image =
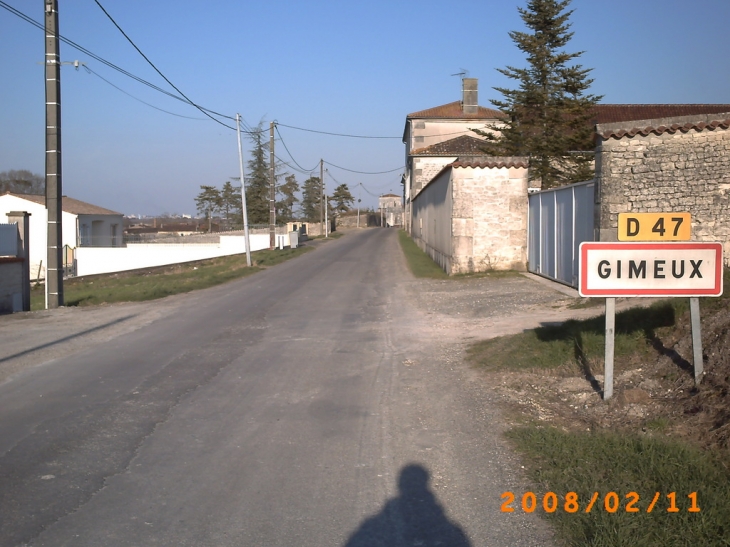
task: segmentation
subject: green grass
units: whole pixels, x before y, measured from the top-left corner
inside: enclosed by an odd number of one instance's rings
[[[536,486],[537,512],[545,515],[569,545],[602,547],[639,546],[730,546],[730,472],[711,455],[683,444],[653,438],[611,433],[575,434],[544,427],[519,427],[507,433],[519,451],[528,456],[527,473]],[[546,492],[555,492],[559,498],[558,511],[546,513],[541,502]],[[620,502],[619,509],[613,513],[606,511],[604,497],[609,492],[617,492]],[[569,492],[577,492],[579,510],[573,513],[565,512],[565,494]],[[638,513],[626,512],[628,492],[639,494]],[[666,512],[670,505],[666,494],[676,492],[676,513]],[[690,494],[697,491],[697,502],[700,512],[690,513]],[[523,511],[521,504],[523,492],[515,492],[516,499],[512,506],[516,512]],[[601,496],[588,514],[584,512],[595,491]],[[650,513],[646,512],[657,491],[662,495]]]
[[[107,303],[141,301],[150,300],[209,287],[247,276],[312,250],[311,246],[293,249],[256,251],[252,253],[252,268],[247,267],[245,254],[236,255],[207,260],[140,270],[68,279],[64,281],[64,297],[66,306],[83,306]],[[33,287],[31,294],[31,310],[45,309],[44,286]]]
[[[445,279],[449,277],[439,265],[435,262],[424,252],[419,248],[407,232],[400,230],[399,235],[400,244],[407,261],[410,270],[415,277],[420,278]]]
[[[431,257],[421,250],[405,230],[399,230],[399,241],[410,270],[416,278],[445,279],[462,280],[488,277],[495,278],[515,277],[521,275],[517,272],[512,270],[492,270],[484,272],[466,273],[449,276]]]
[[[490,369],[555,369],[567,367],[586,372],[597,363],[602,363],[605,347],[605,315],[585,320],[572,320],[559,324],[546,326],[514,335],[477,342],[468,348],[467,357],[474,365]],[[646,356],[651,352],[651,342],[655,339],[657,329],[673,326],[678,313],[673,301],[660,301],[647,308],[634,308],[616,314],[615,345],[615,358],[619,359],[633,355]]]
[[[535,485],[538,511],[553,523],[560,537],[570,546],[620,547],[627,546],[730,546],[730,472],[722,460],[723,453],[711,450],[704,451],[685,441],[674,441],[663,435],[671,425],[666,417],[658,417],[645,423],[648,435],[611,431],[570,432],[535,424],[521,425],[506,433],[522,455],[529,476]],[[603,363],[605,316],[547,326],[516,335],[475,343],[467,350],[468,359],[476,366],[503,370],[568,368],[585,372]],[[657,336],[666,334],[689,308],[688,298],[675,298],[658,302],[650,307],[627,310],[616,315],[616,367],[654,352],[652,345],[660,342]],[[701,299],[703,314],[728,307],[730,294],[718,298]],[[542,503],[545,492],[553,492],[559,496],[559,509],[551,514],[543,509]],[[573,513],[565,511],[565,494],[577,492],[580,510]],[[605,495],[614,491],[620,504],[617,512],[611,513],[605,509]],[[629,492],[638,493],[637,513],[626,512]],[[675,492],[678,512],[668,512],[669,501],[666,495]],[[688,513],[692,492],[696,493],[700,512]],[[522,492],[515,492],[514,511],[522,511]],[[589,514],[584,511],[595,492],[601,495]],[[651,513],[646,512],[657,491],[661,495]],[[724,271],[725,287],[730,280],[730,269]]]
[[[587,373],[596,363],[602,366],[605,349],[605,314],[586,320],[571,320],[559,324],[542,327],[522,333],[478,342],[471,345],[467,351],[467,358],[473,365],[489,369],[557,369],[562,367],[575,368]],[[658,343],[657,334],[662,329],[674,327],[678,318],[687,312],[689,305],[689,298],[673,298],[654,303],[649,308],[634,308],[616,314],[615,344],[616,370],[622,370],[622,359],[626,360],[631,357],[643,358],[653,353],[652,345]],[[728,307],[730,303],[730,292],[726,291],[720,298],[701,298],[701,314]],[[730,269],[726,268],[724,274],[724,287],[730,286]]]

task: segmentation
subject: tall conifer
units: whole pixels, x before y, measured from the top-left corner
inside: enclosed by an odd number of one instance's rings
[[[257,127],[250,133],[250,139],[253,145],[251,153],[251,159],[247,162],[248,170],[246,189],[246,199],[249,224],[269,224],[269,195],[270,191],[269,164],[269,147],[264,135],[263,123],[259,123]]]
[[[573,10],[565,11],[571,0],[528,0],[526,9],[518,8],[521,18],[532,33],[512,31],[509,35],[520,50],[526,54],[528,68],[506,67],[497,71],[520,84],[517,89],[495,88],[505,99],[491,101],[505,116],[504,121],[487,127],[492,131],[475,131],[487,138],[487,153],[500,156],[530,156],[530,178],[540,180],[545,188],[592,179],[592,128],[589,122],[594,106],[602,97],[586,93],[593,80],[587,77],[591,70],[571,62],[584,52],[568,53],[563,50],[572,37],[568,20]]]

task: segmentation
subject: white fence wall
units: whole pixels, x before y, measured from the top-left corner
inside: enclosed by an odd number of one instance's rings
[[[220,236],[220,244],[142,244],[128,243],[126,247],[78,247],[75,251],[77,269],[75,273],[79,276],[117,272],[208,259],[223,256],[245,253],[245,242],[243,236]],[[251,251],[269,249],[269,234],[252,234],[250,237]],[[290,244],[287,237],[286,245]]]
[[[554,189],[542,191],[529,196],[528,229],[528,270],[532,272],[578,288],[579,246],[581,242],[594,240],[594,181],[588,181]]]

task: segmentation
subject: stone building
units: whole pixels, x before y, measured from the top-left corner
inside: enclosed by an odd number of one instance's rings
[[[462,100],[407,114],[403,136],[403,142],[405,146],[404,207],[404,227],[410,232],[412,203],[423,188],[447,165],[462,157],[466,160],[473,160],[475,156],[484,157],[483,153],[479,148],[479,143],[484,140],[471,130],[484,128],[489,125],[498,123],[502,115],[499,111],[478,105],[478,79],[464,78],[462,82]]]
[[[524,270],[526,266],[528,167],[527,158],[491,158],[472,162],[455,161],[444,167],[422,190],[413,202],[411,235],[419,246],[428,254],[449,274],[464,273],[492,270]]]
[[[403,141],[406,146],[405,203],[405,225],[415,242],[450,274],[500,269],[526,269],[528,171],[526,158],[501,158],[487,156],[483,150],[484,138],[477,135],[472,129],[484,130],[489,126],[498,124],[503,115],[498,110],[478,106],[477,79],[464,78],[462,100],[410,114],[406,118]]]
[[[389,193],[379,196],[378,201],[378,212],[382,220],[381,225],[390,227],[403,225],[403,206],[401,196]]]
[[[723,243],[726,264],[730,265],[730,130],[730,105],[673,105],[677,107],[695,107],[694,111],[714,110],[714,113],[701,113],[597,124],[595,216],[595,239],[601,241],[617,241],[618,214],[626,212],[690,212],[692,219],[692,241],[717,241]],[[655,105],[654,112],[662,113],[661,105]]]

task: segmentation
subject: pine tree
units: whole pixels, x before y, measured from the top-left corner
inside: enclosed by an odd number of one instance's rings
[[[333,211],[340,214],[348,211],[353,205],[355,200],[351,193],[347,184],[343,183],[336,187],[332,195],[328,200],[334,204]]]
[[[226,181],[224,184],[220,193],[221,199],[221,211],[223,212],[226,223],[226,228],[230,229],[232,225],[242,225],[242,203],[240,187],[234,187],[230,181]]]
[[[592,179],[592,128],[589,123],[594,107],[602,97],[586,93],[593,81],[588,75],[592,69],[585,69],[579,64],[569,64],[584,52],[568,53],[563,50],[572,37],[568,20],[574,10],[564,11],[572,0],[528,0],[526,9],[518,8],[521,18],[532,33],[512,31],[509,35],[518,47],[527,56],[528,68],[507,67],[498,71],[509,78],[519,82],[518,89],[494,88],[504,96],[504,100],[491,101],[505,116],[503,122],[486,127],[489,131],[475,131],[487,139],[486,152],[498,156],[530,156],[530,179],[540,180],[544,188]]]
[[[268,144],[264,137],[263,124],[262,122],[250,133],[250,139],[253,144],[252,157],[247,163],[248,167],[248,173],[246,189],[246,196],[249,224],[269,224],[269,196],[270,190],[269,167],[269,155]]]
[[[312,176],[303,183],[303,195],[301,205],[303,218],[310,222],[318,222],[320,218],[320,211],[322,200],[322,189],[321,178]]]
[[[296,195],[300,188],[295,176],[296,175],[290,174],[285,177],[285,182],[277,187],[277,191],[281,196],[281,200],[276,204],[277,210],[277,219],[283,222],[290,222],[294,216],[294,206],[299,200]]]
[[[201,193],[196,196],[195,200],[198,212],[204,214],[208,221],[208,232],[212,232],[212,218],[214,214],[220,210],[222,203],[220,191],[215,186],[205,185],[200,185]]]

